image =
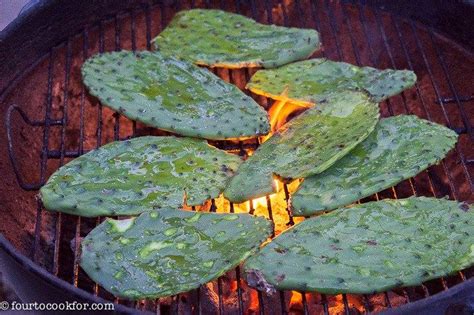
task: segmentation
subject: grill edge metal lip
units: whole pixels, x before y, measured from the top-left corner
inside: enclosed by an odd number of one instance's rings
[[[2,255],[8,255],[8,257],[12,259],[12,262],[17,264],[24,272],[39,277],[41,281],[48,285],[52,285],[61,290],[65,290],[80,301],[83,301],[89,303],[114,303],[114,312],[125,314],[153,314],[150,312],[145,312],[109,301],[94,295],[71,284],[60,278],[55,276],[35,263],[17,250],[1,233],[0,236],[0,263],[2,267],[8,267],[9,262]],[[10,275],[6,274],[3,276],[8,279]]]

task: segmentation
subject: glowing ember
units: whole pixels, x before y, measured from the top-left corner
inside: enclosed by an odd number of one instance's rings
[[[249,302],[250,300],[249,306],[249,310],[248,310],[250,314],[254,313],[256,314],[259,309],[259,305],[258,294],[256,290],[252,290],[250,291]]]

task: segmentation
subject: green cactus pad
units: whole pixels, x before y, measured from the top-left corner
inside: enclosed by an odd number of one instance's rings
[[[380,70],[369,67],[359,67],[347,63],[331,61],[326,59],[312,59],[291,64],[277,69],[257,71],[252,77],[247,86],[252,92],[278,100],[289,100],[294,103],[315,104],[327,98],[328,94],[337,93],[344,90],[366,90],[371,94],[375,101],[379,102],[404,90],[414,85],[416,81],[416,76],[414,72],[406,70]]]
[[[270,236],[272,229],[272,223],[262,217],[257,217],[246,214],[221,214],[184,211],[171,209],[144,213],[136,218],[121,220],[108,219],[94,229],[86,236],[81,245],[82,251],[80,265],[92,279],[114,295],[131,299],[154,298],[169,296],[194,289],[218,277],[239,264],[258,248],[258,246]]]
[[[379,114],[377,103],[373,102],[365,93],[356,91],[348,91],[332,96],[321,106],[311,108],[279,129],[271,138],[258,148],[252,156],[239,167],[236,174],[230,181],[223,195],[232,202],[240,202],[273,193],[273,175],[286,179],[302,178],[323,172],[368,136],[373,130],[378,120]]]
[[[457,140],[457,133],[443,126],[420,119],[415,116],[406,116],[402,115],[381,120],[367,139],[362,142],[349,153],[324,172],[317,175],[306,178],[297,191],[291,198],[292,213],[296,216],[308,216],[321,211],[330,210],[346,205],[390,187],[417,174],[428,167],[440,161],[454,146]]]
[[[106,105],[129,118],[160,129],[187,136],[211,139],[243,138],[267,134],[269,130],[268,114],[251,98],[234,86],[225,82],[206,69],[200,68],[190,63],[170,57],[164,57],[160,53],[143,51],[137,53],[122,51],[97,55],[87,60],[82,67],[83,79],[91,94],[97,97]]]
[[[178,208],[183,205],[186,194],[186,205],[200,205],[208,199],[218,196],[241,162],[240,158],[210,146],[203,140],[189,138],[161,137],[148,136],[109,144],[88,153],[70,162],[55,172],[40,190],[40,195],[44,205],[48,210],[65,212],[70,214],[90,217],[106,215],[133,215],[146,211],[168,207]]]
[[[167,28],[154,39],[155,48],[161,52],[173,56],[177,54],[186,59],[200,65],[231,68],[254,67],[274,68],[295,61],[305,59],[320,47],[319,34],[315,30],[291,28],[260,24],[251,19],[239,15],[218,10],[211,10],[196,9],[178,12]]]
[[[395,287],[411,286],[461,270],[474,264],[474,213],[467,204],[443,199],[413,197],[408,199],[379,201],[358,205],[351,208],[339,209],[327,214],[308,219],[281,234],[248,260],[244,266],[249,284],[270,291],[275,288],[283,290],[314,291],[329,294],[349,293],[366,294],[388,290]]]

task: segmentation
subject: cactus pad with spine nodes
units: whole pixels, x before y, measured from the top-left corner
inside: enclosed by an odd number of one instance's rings
[[[273,175],[286,179],[304,178],[324,171],[345,155],[372,132],[378,120],[379,114],[379,107],[367,94],[360,91],[348,91],[329,97],[323,106],[317,106],[309,109],[283,126],[270,138],[259,147],[239,168],[236,174],[230,181],[224,192],[224,196],[231,201],[236,203],[263,196],[274,192],[273,182]]]
[[[122,51],[96,55],[86,61],[82,67],[83,80],[90,93],[98,98],[105,105],[129,118],[160,129],[187,136],[210,139],[244,138],[267,134],[269,130],[268,116],[264,109],[235,86],[225,82],[207,70],[173,57],[165,57],[157,52],[136,52]]]
[[[275,289],[305,291],[315,291],[326,294],[352,293],[359,294],[369,294],[388,290],[395,287],[415,286],[431,279],[442,277],[471,266],[474,262],[474,213],[466,203],[442,199],[419,197],[412,197],[407,199],[372,202],[341,209],[308,219],[285,231],[247,260],[244,266],[249,284],[268,291]]]
[[[147,211],[170,207],[177,208],[183,206],[185,194],[187,205],[200,205],[208,199],[217,197],[223,190],[228,180],[241,163],[239,156],[230,154],[208,145],[206,141],[192,138],[160,137],[147,136],[124,141],[112,142],[77,158],[57,170],[40,190],[40,195],[44,205],[49,210],[90,217],[106,215],[132,215]]]
[[[166,29],[153,40],[156,49],[165,54],[172,55],[178,55],[185,59],[200,65],[231,68],[253,67],[274,68],[295,61],[305,59],[318,49],[320,45],[318,32],[311,29],[302,29],[260,24],[244,16],[219,10],[193,9],[177,13]]]
[[[136,218],[121,220],[108,219],[90,232],[83,240],[81,246],[82,250],[80,264],[89,276],[107,290],[117,296],[131,299],[154,298],[169,296],[194,289],[218,277],[239,264],[258,248],[260,244],[268,238],[272,230],[272,223],[262,217],[257,217],[246,214],[222,214],[195,212],[170,209],[143,213]]]
[[[289,99],[292,103],[308,105],[316,104],[325,99],[328,95],[346,90],[365,90],[370,93],[375,101],[379,102],[389,97],[397,94],[414,85],[416,81],[416,76],[414,72],[406,70],[395,70],[391,69],[381,70],[370,67],[360,67],[346,63],[317,58],[290,64],[277,69],[259,70],[253,75],[246,87],[254,93],[278,100],[284,100]]]
[[[445,127],[419,118],[415,116],[402,115],[383,119],[378,124],[370,135],[350,152],[327,170],[319,174],[306,178],[295,193],[291,197],[291,205],[293,216],[308,216],[321,211],[331,210],[346,205],[390,187],[421,172],[428,167],[440,161],[454,146],[457,140],[457,133]]]

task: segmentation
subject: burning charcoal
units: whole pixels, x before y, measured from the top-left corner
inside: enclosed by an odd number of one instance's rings
[[[137,53],[122,51],[97,55],[87,60],[82,67],[83,80],[90,93],[98,98],[106,105],[127,117],[153,127],[187,136],[210,139],[221,139],[249,137],[268,134],[269,130],[267,113],[250,97],[246,95],[236,87],[222,80],[207,70],[173,57],[164,57],[160,53],[143,51]]]
[[[225,214],[205,213],[168,209],[143,213],[139,217],[123,220],[108,219],[91,231],[82,242],[81,266],[91,278],[107,290],[117,296],[131,299],[154,298],[173,295],[194,289],[216,278],[237,265],[254,251],[271,233],[271,222],[261,217],[257,217],[246,214]]]
[[[416,81],[416,76],[414,72],[406,70],[380,70],[369,67],[359,67],[343,62],[336,62],[325,59],[311,59],[291,64],[277,69],[258,71],[251,79],[247,86],[252,92],[278,100],[288,100],[294,103],[305,105],[323,104],[331,94],[337,93],[348,90],[364,90],[369,92],[377,103],[389,97],[397,94],[414,85]]]
[[[165,54],[174,56],[177,54],[186,59],[201,65],[232,68],[255,67],[274,68],[295,61],[305,59],[320,47],[319,33],[311,29],[300,29],[260,24],[244,16],[218,10],[211,10],[195,9],[178,13],[170,23],[168,27],[154,39],[156,49]]]
[[[350,293],[365,294],[385,291],[395,287],[415,286],[425,281],[447,275],[470,266],[474,263],[474,238],[473,213],[460,210],[458,202],[442,199],[419,197],[413,197],[406,199],[372,202],[336,210],[330,213],[308,219],[281,234],[265,246],[255,255],[249,258],[244,266],[249,284],[260,288],[288,290],[313,291],[328,294]],[[287,248],[285,253],[274,249],[278,248]],[[333,249],[335,242],[340,250]],[[365,228],[366,223],[370,225],[369,229]],[[256,281],[255,273],[260,275]]]
[[[374,132],[347,155],[324,172],[320,174],[306,178],[297,191],[291,198],[292,212],[294,216],[308,216],[318,212],[335,209],[393,186],[399,182],[414,176],[428,167],[439,162],[455,145],[457,138],[457,134],[448,128],[420,119],[415,116],[406,116],[402,115],[381,120],[376,127]]]
[[[189,138],[163,137],[147,136],[125,141],[111,143],[88,153],[70,162],[55,172],[40,190],[40,195],[45,207],[50,210],[91,217],[105,215],[132,215],[147,211],[170,207],[177,208],[182,206],[186,195],[186,204],[189,206],[202,204],[208,199],[219,196],[233,172],[229,170],[236,170],[241,161],[239,157],[209,146],[206,141]],[[226,167],[226,171],[221,171],[222,164]]]
[[[275,189],[273,185],[273,175],[275,174],[281,178],[288,179],[304,178],[324,171],[341,158],[362,141],[372,132],[378,120],[379,114],[378,104],[374,102],[364,92],[347,91],[330,97],[324,106],[313,107],[280,128],[270,139],[265,142],[242,164],[224,192],[224,196],[232,202],[239,203],[254,198],[273,193]]]

